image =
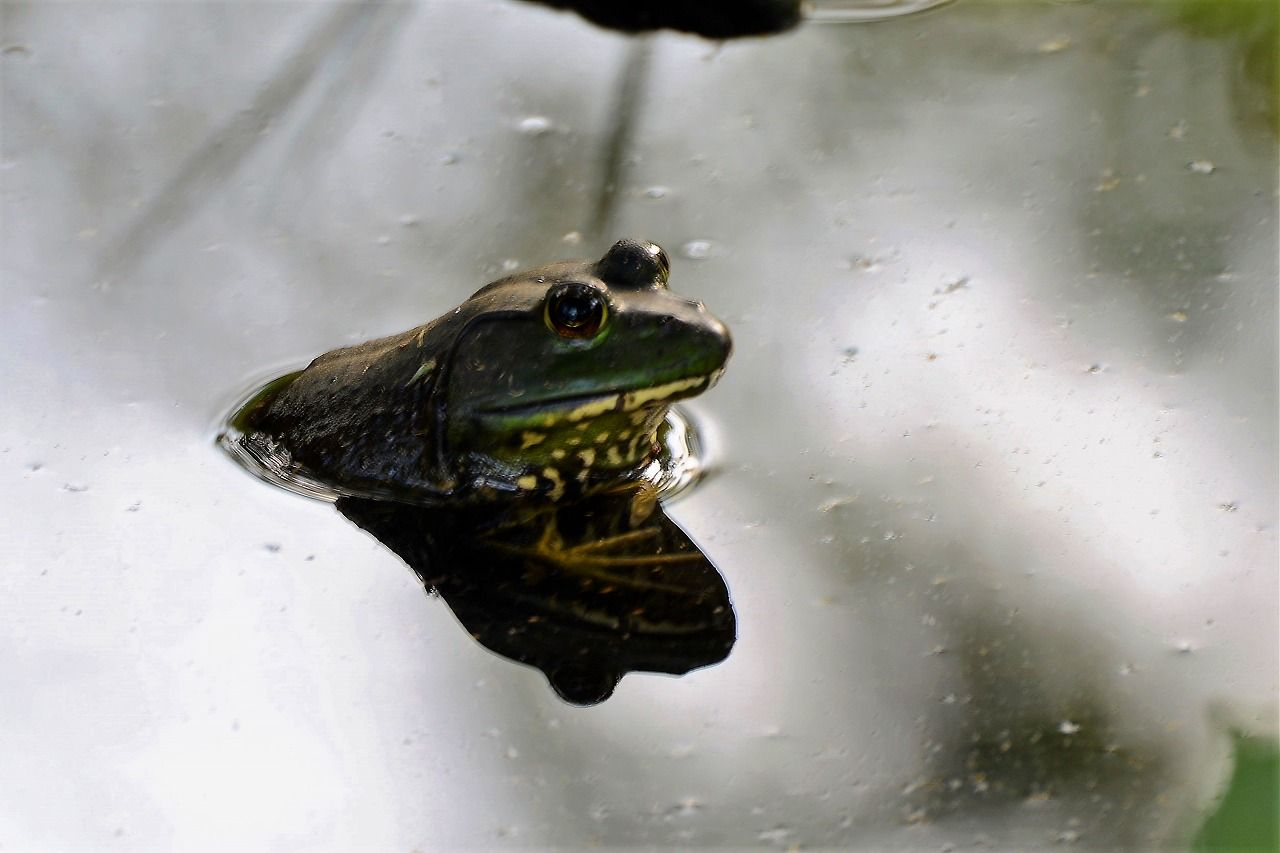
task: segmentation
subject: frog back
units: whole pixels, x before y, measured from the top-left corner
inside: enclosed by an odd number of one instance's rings
[[[447,317],[425,326],[320,355],[253,418],[250,428],[270,436],[307,475],[349,491],[391,494],[418,502],[447,495],[455,486],[439,455],[440,416],[435,393],[445,348],[440,343]]]

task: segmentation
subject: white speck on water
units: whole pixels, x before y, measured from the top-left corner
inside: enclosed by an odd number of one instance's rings
[[[644,191],[644,197],[651,199],[661,199],[667,196],[670,191],[666,186],[656,185],[646,188]]]
[[[565,244],[574,246],[579,245],[583,242],[583,235],[578,231],[572,231],[565,234],[561,239]]]
[[[505,755],[507,759],[512,760],[519,758],[519,751],[514,747],[512,746],[507,748]]]
[[[419,224],[420,220],[417,215],[410,213],[404,213],[398,219],[398,223],[403,227],[413,227]]]
[[[462,158],[462,153],[455,151],[448,151],[441,156],[439,161],[441,165],[453,165],[459,162]]]
[[[1058,732],[1065,735],[1072,735],[1077,733],[1081,730],[1081,726],[1069,720],[1063,720],[1058,727]]]
[[[830,499],[820,504],[818,508],[820,512],[827,513],[845,506],[851,505],[857,502],[857,496],[845,496]]]
[[[1065,35],[1044,41],[1039,44],[1036,49],[1039,54],[1052,54],[1060,52],[1069,48],[1072,44],[1071,39]]]
[[[690,816],[700,811],[703,807],[703,803],[695,798],[691,797],[686,797],[680,801],[671,809],[669,813],[674,816]]]
[[[519,132],[525,135],[535,137],[544,135],[552,130],[553,125],[550,119],[544,116],[535,115],[526,117],[519,122],[517,126]]]
[[[389,236],[385,234],[381,234],[376,238],[375,243],[380,246],[385,246],[390,244],[391,240]]]
[[[1176,642],[1174,646],[1175,651],[1180,654],[1189,655],[1194,651],[1196,647],[1192,641],[1185,639]]]
[[[1210,174],[1214,172],[1216,167],[1212,161],[1201,159],[1193,161],[1188,164],[1188,168],[1193,172],[1199,174]]]
[[[681,253],[683,257],[693,260],[704,260],[710,257],[714,248],[712,242],[705,240],[695,240],[685,243],[681,248]]]
[[[501,267],[504,272],[514,272],[520,268],[520,263],[518,259],[506,258],[501,263]]]
[[[884,269],[884,264],[881,259],[869,256],[859,255],[854,255],[848,258],[847,263],[848,268],[850,269],[868,273],[876,273]]]
[[[771,829],[762,831],[758,833],[757,838],[761,841],[773,844],[779,844],[783,843],[792,836],[793,831],[790,827],[783,825],[779,825]]]

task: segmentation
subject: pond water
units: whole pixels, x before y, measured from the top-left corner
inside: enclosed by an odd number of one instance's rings
[[[9,385],[0,414],[0,470],[8,487],[0,536],[0,846],[18,850],[420,849],[693,845],[902,849],[1177,846],[1194,836],[1231,773],[1232,731],[1275,739],[1278,697],[1276,16],[1274,3],[956,2],[874,24],[810,22],[783,36],[718,44],[672,33],[631,41],[549,8],[504,0],[441,0],[416,4],[4,4],[0,18],[3,343]],[[580,709],[557,698],[540,673],[487,652],[393,554],[331,508],[252,479],[215,445],[218,424],[244,390],[330,349],[423,324],[497,276],[562,258],[596,257],[622,236],[653,239],[672,254],[671,288],[704,303],[733,330],[735,352],[719,385],[687,405],[706,452],[704,478],[667,510],[720,570],[736,611],[737,643],[725,661],[681,677],[629,674],[605,703]]]

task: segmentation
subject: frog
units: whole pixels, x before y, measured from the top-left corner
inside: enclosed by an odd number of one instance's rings
[[[564,261],[509,275],[482,287],[453,310],[414,329],[321,354],[304,369],[273,382],[237,416],[237,423],[255,454],[273,456],[337,493],[423,506],[464,506],[505,499],[568,500],[635,484],[659,450],[659,431],[672,404],[705,392],[721,378],[733,348],[729,330],[698,301],[679,296],[669,288],[670,259],[661,246],[644,240],[622,239],[595,261]]]

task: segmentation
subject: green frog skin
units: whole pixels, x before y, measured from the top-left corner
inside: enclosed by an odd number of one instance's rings
[[[310,476],[347,494],[367,493],[417,504],[464,504],[510,496],[538,496],[553,500],[632,485],[657,449],[657,432],[672,402],[702,393],[720,377],[732,348],[728,330],[700,304],[668,290],[669,258],[653,243],[623,239],[596,262],[562,262],[506,277],[483,287],[450,313],[410,331],[320,355],[304,370],[273,383],[241,412],[238,420],[252,441],[264,442]]]

